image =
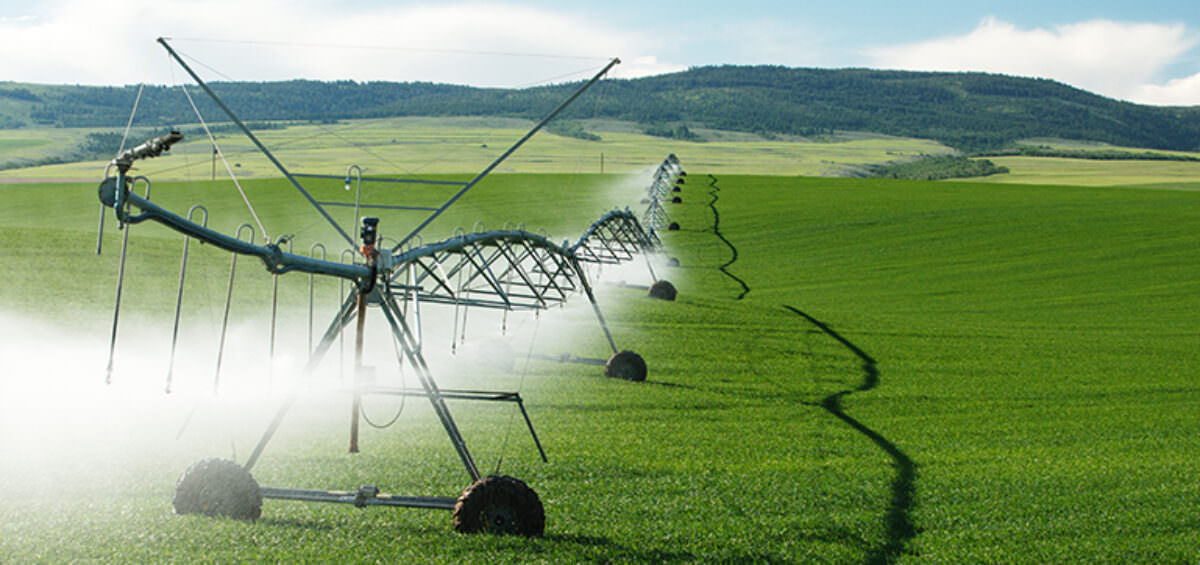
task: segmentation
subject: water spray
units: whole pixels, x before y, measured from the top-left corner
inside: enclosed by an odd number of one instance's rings
[[[245,224],[231,236],[209,228],[207,210],[199,224],[190,213],[184,217],[149,201],[149,178],[126,176],[134,161],[161,155],[184,138],[178,131],[157,137],[120,154],[110,163],[99,191],[101,204],[114,210],[121,228],[125,230],[106,383],[111,382],[129,226],[150,220],[185,235],[172,353],[177,341],[188,240],[195,238],[232,254],[213,392],[218,390],[237,256],[256,256],[274,277],[276,302],[279,276],[293,272],[309,273],[309,357],[303,373],[310,376],[353,321],[355,331],[349,452],[360,451],[358,428],[365,394],[427,398],[472,483],[457,497],[387,495],[371,484],[346,492],[259,486],[250,473],[297,399],[294,391],[287,395],[244,464],[222,459],[204,459],[188,469],[177,484],[174,511],[255,519],[261,514],[262,498],[353,504],[358,507],[382,505],[452,510],[454,529],[465,532],[486,531],[534,536],[543,534],[545,512],[534,490],[515,478],[482,475],[445,401],[450,400],[516,403],[543,460],[545,453],[519,393],[440,389],[422,351],[420,303],[454,305],[456,333],[461,309],[464,331],[468,309],[535,312],[563,304],[571,295],[586,294],[613,355],[603,362],[607,376],[634,381],[646,380],[646,361],[635,352],[620,349],[603,316],[584,266],[626,263],[657,252],[662,245],[656,232],[667,218],[660,203],[667,191],[684,174],[673,154],[659,166],[649,190],[652,204],[641,220],[628,209],[609,212],[591,225],[575,243],[558,243],[518,226],[492,231],[477,230],[431,244],[421,244],[420,232],[619,62],[610,62],[468,183],[364,177],[357,164],[346,169],[345,189],[355,180],[355,222],[361,210],[419,210],[431,213],[391,249],[380,246],[380,217],[362,217],[355,239],[333,220],[325,207],[350,203],[317,201],[299,179],[340,178],[329,175],[305,175],[289,172],[165,41],[159,43],[351,246],[352,261],[326,259],[324,245],[314,244],[307,256],[293,253],[291,236],[256,244],[254,229]],[[363,352],[369,306],[381,312],[399,352],[401,370],[406,364],[414,373],[420,388],[383,387],[368,381]],[[361,201],[361,184],[387,181],[448,185],[458,190],[438,207],[368,204]],[[313,278],[318,275],[349,283],[337,312],[315,345],[312,332]],[[139,180],[146,185],[145,197],[130,189]],[[272,307],[271,357],[274,353],[275,306]],[[167,390],[173,382],[172,363],[168,370]],[[646,264],[657,283],[649,258]]]

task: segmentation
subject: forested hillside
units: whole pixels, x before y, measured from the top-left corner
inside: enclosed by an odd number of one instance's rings
[[[686,125],[769,134],[820,135],[834,131],[861,131],[933,139],[966,151],[996,149],[1026,137],[1047,137],[1099,141],[1117,145],[1176,150],[1200,150],[1200,107],[1180,108],[1151,107],[1113,100],[1048,80],[975,73],[933,73],[855,69],[833,70],[756,66],[713,66],[646,78],[606,81],[589,96],[602,96],[601,103],[577,104],[565,115],[576,118],[612,118],[642,123],[647,129]],[[213,88],[245,120],[321,120],[414,115],[490,115],[535,118],[545,114],[577,85],[567,84],[514,90],[477,88],[442,84],[296,81],[262,83],[214,83]],[[117,127],[126,124],[138,87],[53,86],[0,83],[0,128],[37,127]],[[166,126],[196,121],[191,109],[177,88],[147,87],[139,104],[138,123]],[[207,119],[223,121],[220,111],[201,95],[193,95]]]

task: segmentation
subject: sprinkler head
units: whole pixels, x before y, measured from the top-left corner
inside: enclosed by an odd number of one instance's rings
[[[152,138],[137,146],[123,152],[112,160],[111,164],[115,165],[123,171],[127,171],[135,160],[157,157],[163,153],[169,151],[171,146],[182,140],[184,136],[178,130],[173,130],[168,133]]]
[[[363,217],[360,235],[361,242],[364,247],[373,247],[377,240],[377,227],[380,219],[376,217]]]

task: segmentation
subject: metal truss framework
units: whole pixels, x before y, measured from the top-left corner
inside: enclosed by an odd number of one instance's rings
[[[555,244],[544,236],[520,230],[461,233],[444,241],[404,249],[414,236],[615,64],[616,59],[473,180],[468,183],[390,250],[375,248],[374,223],[364,220],[362,263],[345,263],[326,260],[321,246],[321,257],[300,255],[291,252],[291,242],[284,239],[262,245],[226,235],[151,203],[148,197],[150,180],[126,175],[134,160],[158,156],[181,138],[177,133],[157,138],[119,155],[109,166],[117,168],[117,176],[106,176],[99,193],[102,205],[113,208],[128,238],[128,226],[150,219],[185,235],[184,267],[188,239],[195,238],[237,255],[257,256],[274,275],[296,271],[335,277],[354,283],[307,362],[305,374],[312,374],[348,325],[356,322],[355,366],[356,370],[350,452],[357,452],[357,428],[362,395],[385,394],[427,397],[473,482],[483,478],[447,406],[446,399],[515,402],[521,410],[540,452],[541,447],[518,392],[444,391],[439,388],[420,348],[420,302],[502,310],[539,310],[558,305],[582,291],[588,297],[616,359],[619,350],[605,322],[582,264],[619,264],[653,252],[662,244],[655,232],[660,217],[651,214],[648,231],[630,210],[610,212],[589,226],[575,244]],[[361,375],[364,322],[369,305],[380,309],[406,363],[416,373],[420,389],[400,389],[362,386],[357,377]],[[263,486],[260,493],[266,498],[453,509],[455,498],[385,495],[373,487],[363,487],[353,494]],[[330,219],[323,207],[299,184],[298,176],[288,172],[161,38],[162,44],[346,240],[358,244]],[[297,399],[292,393],[282,403],[243,467],[249,474]],[[651,187],[655,203],[680,171],[674,154],[659,167]],[[125,257],[123,246],[111,343],[115,348]],[[131,189],[138,181],[146,185],[146,197]],[[181,269],[179,301],[182,301],[183,275]],[[109,379],[112,374],[112,352],[110,348]],[[400,308],[412,302],[415,308]]]
[[[663,206],[664,202],[669,200],[672,192],[677,191],[676,186],[685,182],[682,177],[686,175],[676,155],[672,153],[658,166],[653,175],[651,184],[646,188],[647,196],[645,202],[648,206],[642,217],[642,224],[646,226],[653,232],[666,228],[670,225],[670,219]]]

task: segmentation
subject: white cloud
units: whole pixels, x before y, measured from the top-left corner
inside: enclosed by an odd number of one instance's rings
[[[1200,40],[1182,24],[1133,23],[1095,20],[1060,26],[1050,29],[1020,29],[1011,24],[990,17],[983,20],[976,29],[966,35],[936,39],[910,44],[872,49],[866,52],[875,67],[915,70],[951,71],[981,71],[1023,76],[1049,78],[1111,97],[1155,104],[1172,97],[1179,103],[1200,104],[1194,85],[1169,83],[1165,86],[1154,86],[1154,80],[1164,68],[1195,47]]]
[[[614,76],[640,76],[682,68],[654,58],[658,38],[600,27],[579,17],[519,6],[491,3],[426,4],[365,9],[341,8],[331,3],[284,1],[203,0],[189,3],[169,0],[124,0],[120,10],[89,0],[63,0],[39,17],[0,19],[0,60],[5,61],[4,79],[29,82],[103,84],[184,82],[182,71],[172,69],[154,38],[167,35],[178,50],[204,64],[192,66],[207,79],[277,80],[294,78],[453,82],[492,86],[511,86],[584,78],[604,65],[608,57],[618,56],[627,62]]]
[[[737,64],[772,64],[794,66],[818,66],[823,61],[834,57],[827,46],[831,41],[831,34],[827,31],[801,22],[765,17],[752,17],[744,20],[732,20],[718,24],[709,35],[704,37],[704,42],[720,46],[724,60],[710,62]]]
[[[640,56],[629,58],[622,58],[621,63],[611,71],[609,76],[616,78],[634,78],[668,73],[686,70],[685,66],[661,62],[656,57],[652,56]]]
[[[1141,85],[1130,99],[1147,104],[1187,106],[1200,105],[1200,72],[1192,76],[1168,81],[1165,85],[1149,84]]]

